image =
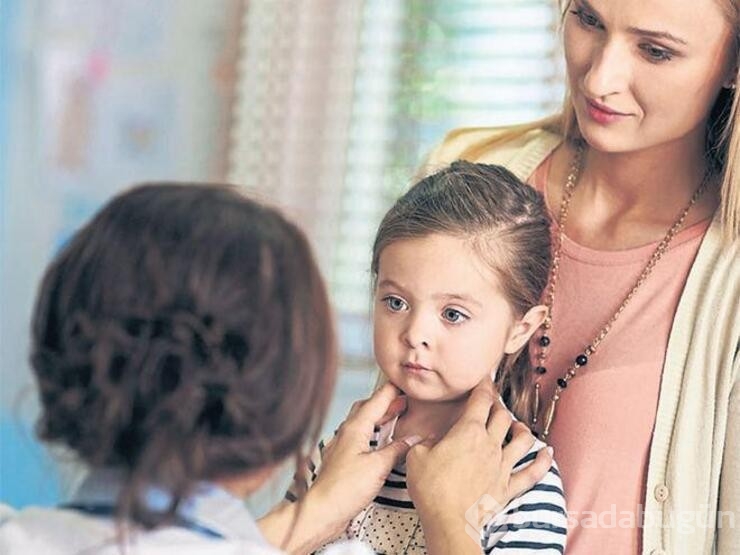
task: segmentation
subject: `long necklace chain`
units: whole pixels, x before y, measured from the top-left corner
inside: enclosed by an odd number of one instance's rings
[[[690,210],[705,191],[709,182],[710,172],[708,172],[686,206],[657,246],[634,284],[617,309],[601,328],[594,338],[573,361],[562,376],[557,379],[556,386],[544,416],[544,425],[540,435],[544,440],[549,436],[554,418],[557,404],[570,381],[575,378],[580,368],[586,366],[590,356],[594,355],[620,316],[638,291],[648,278],[675,236],[683,225]],[[540,351],[537,356],[537,365],[534,372],[541,377],[547,372],[545,365],[551,340],[550,335],[552,329],[553,308],[555,301],[556,286],[559,275],[563,242],[570,203],[582,169],[586,149],[583,142],[579,141],[563,191],[558,217],[558,232],[555,238],[551,268],[545,296],[545,304],[548,308],[548,314],[542,325],[542,334],[538,340]],[[538,379],[534,386],[534,403],[531,423],[533,431],[537,429],[540,406],[541,386]]]

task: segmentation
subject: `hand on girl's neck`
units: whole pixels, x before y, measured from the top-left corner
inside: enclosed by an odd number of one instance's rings
[[[418,435],[422,437],[434,436],[439,439],[444,436],[455,423],[459,417],[466,401],[467,395],[461,398],[449,401],[423,401],[407,397],[407,408],[397,423],[394,433],[394,438],[400,438],[412,435]]]

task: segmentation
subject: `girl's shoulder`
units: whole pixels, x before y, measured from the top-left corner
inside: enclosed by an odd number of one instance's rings
[[[521,179],[526,179],[542,160],[562,142],[561,135],[548,128],[529,125],[527,126],[492,127],[472,127],[460,128],[450,131],[428,157],[423,168],[424,173],[429,174],[457,160],[461,159],[473,162],[503,165]]]
[[[562,482],[557,464],[554,460],[546,475],[530,489],[514,499],[499,512],[483,529],[482,540],[487,549],[495,547],[503,548],[507,545],[526,545],[533,550],[549,549],[563,553],[566,543],[568,517]],[[514,467],[514,472],[521,471],[533,462],[538,452],[547,446],[541,441],[537,439],[528,453]]]

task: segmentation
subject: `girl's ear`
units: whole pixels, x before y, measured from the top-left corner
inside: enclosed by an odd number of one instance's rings
[[[531,308],[522,318],[515,322],[510,331],[504,350],[506,354],[516,353],[523,348],[530,338],[540,326],[548,315],[548,308],[543,305],[538,305]]]

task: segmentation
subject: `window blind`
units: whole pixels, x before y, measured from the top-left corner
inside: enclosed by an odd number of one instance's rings
[[[284,207],[309,233],[328,283],[339,318],[339,330],[346,365],[367,364],[371,358],[369,317],[370,301],[370,252],[377,225],[390,204],[406,187],[426,155],[451,127],[503,125],[535,119],[556,111],[563,94],[557,35],[558,8],[551,0],[251,0],[245,12],[240,79],[231,155],[231,179]]]

